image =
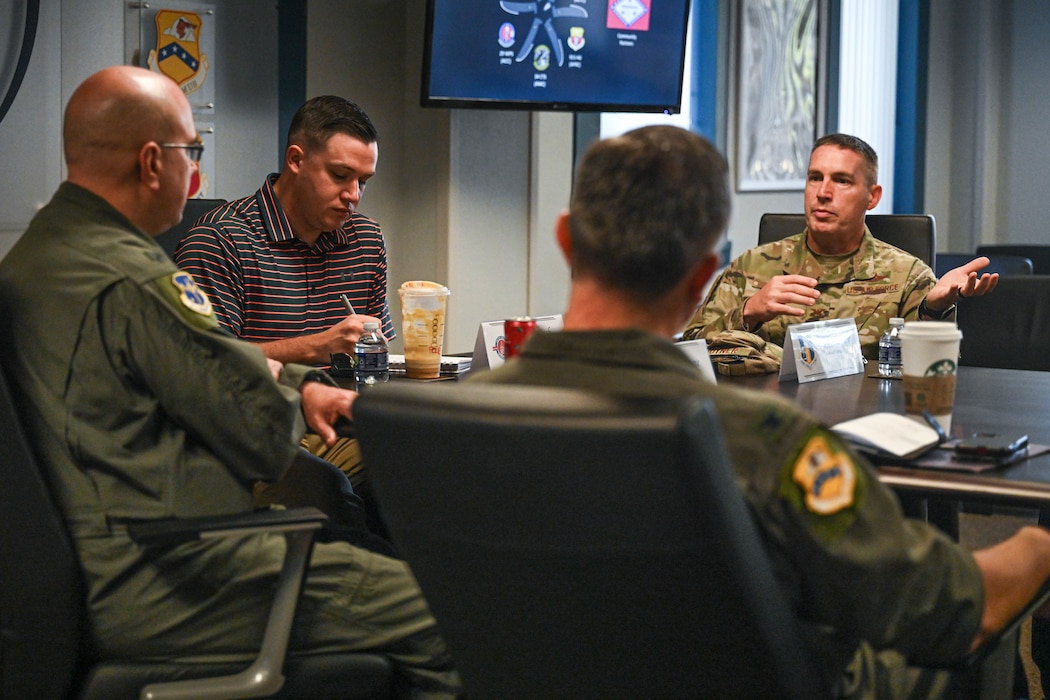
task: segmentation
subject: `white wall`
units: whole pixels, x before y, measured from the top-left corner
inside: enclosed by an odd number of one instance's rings
[[[1050,74],[1050,4],[1043,0],[1014,0],[1012,13],[1006,19],[1005,34],[1012,38],[1005,47],[1003,59],[1008,77],[1002,87],[1001,101],[1010,107],[1001,120],[999,186],[995,196],[999,204],[994,229],[981,231],[986,242],[1050,244],[1050,229],[1046,212],[1046,203],[1050,196],[1050,182],[1047,165],[1050,161],[1050,92],[1046,88]]]
[[[307,95],[336,93],[360,103],[380,131],[379,166],[360,208],[381,223],[388,245],[390,302],[396,322],[401,310],[396,290],[404,280],[427,279],[447,285],[451,292],[444,351],[470,352],[480,322],[516,316],[560,313],[567,298],[568,273],[553,243],[554,220],[567,203],[571,185],[572,119],[569,115],[546,115],[507,111],[427,109],[419,107],[424,2],[417,0],[347,3],[343,0],[311,0],[309,14]],[[400,339],[391,348],[399,352]]]
[[[42,0],[37,38],[25,80],[10,112],[0,125],[0,161],[7,166],[0,170],[0,256],[7,252],[38,208],[48,201],[64,176],[61,145],[61,113],[72,91],[83,79],[103,67],[125,63],[125,19],[128,4],[122,0]],[[215,2],[216,53],[210,59],[216,84],[215,196],[230,199],[250,193],[260,185],[265,174],[277,168],[277,20],[275,4],[246,0],[219,0]],[[13,71],[17,44],[21,39],[25,0],[8,0],[0,6],[0,57],[11,55],[10,64],[0,67],[0,84],[6,89]]]
[[[44,0],[41,4],[40,26],[32,58],[20,92],[0,126],[0,161],[7,166],[0,169],[0,192],[4,193],[0,205],[0,257],[10,248],[37,209],[45,203],[62,178],[61,125],[62,96],[61,87],[61,53],[60,32],[44,29],[58,27],[62,19],[59,4],[53,0]],[[0,69],[0,84],[5,92],[11,80],[22,35],[24,3],[17,1],[0,5],[0,39],[9,47],[0,53],[11,61]]]
[[[979,243],[1029,243],[1050,244],[1050,230],[1045,223],[1044,203],[1048,196],[1046,165],[1050,160],[1050,145],[1046,123],[1050,108],[1050,89],[1046,77],[1050,72],[1050,5],[1041,0],[1007,0],[992,4],[979,0],[932,0],[928,113],[927,126],[926,209],[938,219],[938,249],[972,252]]]

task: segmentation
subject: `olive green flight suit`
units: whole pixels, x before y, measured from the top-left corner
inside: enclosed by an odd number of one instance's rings
[[[548,333],[539,329],[530,337],[518,357],[491,371],[472,374],[466,381],[582,388],[623,397],[669,398],[699,395],[715,401],[738,481],[756,519],[782,587],[802,623],[805,634],[839,698],[936,697],[938,690],[951,698],[949,674],[922,672],[904,663],[935,667],[963,660],[977,632],[983,610],[983,581],[972,554],[924,522],[904,518],[895,495],[879,482],[869,463],[797,406],[777,396],[707,383],[689,358],[669,342],[640,330]],[[645,469],[658,469],[660,465],[640,465],[638,479],[645,479]],[[843,479],[834,478],[830,469],[838,469]],[[816,474],[811,466],[825,464]]]
[[[285,547],[283,537],[266,535],[179,545],[148,552],[129,539],[125,521],[244,512],[252,508],[252,483],[278,479],[292,462],[305,428],[297,389],[308,367],[288,365],[275,383],[261,350],[220,330],[207,298],[188,274],[177,269],[160,247],[105,201],[77,185],[64,183],[0,264],[0,358],[20,402],[27,432],[39,455],[79,557],[86,583],[92,640],[100,655],[119,658],[244,657],[261,639]],[[405,684],[440,697],[459,692],[449,654],[407,565],[342,542],[316,544],[293,632],[293,650],[375,650],[391,654]]]

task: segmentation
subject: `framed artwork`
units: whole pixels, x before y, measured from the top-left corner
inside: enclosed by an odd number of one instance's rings
[[[737,78],[737,189],[742,191],[804,190],[809,154],[816,136],[818,97],[818,77],[817,73],[819,8],[818,0],[741,0],[739,14],[739,50]]]

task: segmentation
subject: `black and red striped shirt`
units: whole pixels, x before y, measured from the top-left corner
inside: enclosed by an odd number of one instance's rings
[[[296,237],[272,188],[278,176],[272,173],[254,195],[230,202],[202,216],[176,248],[175,261],[183,270],[190,272],[212,300],[220,324],[235,335],[251,342],[263,342],[320,332],[343,320],[348,315],[339,295],[346,294],[356,312],[381,319],[383,334],[389,339],[396,337],[387,300],[387,264],[384,238],[377,223],[355,211],[341,229],[322,233],[311,247]]]

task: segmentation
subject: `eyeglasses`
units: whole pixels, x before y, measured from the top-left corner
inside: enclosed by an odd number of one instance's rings
[[[157,145],[162,148],[172,148],[185,149],[190,160],[196,163],[200,162],[204,150],[204,146],[199,137],[196,142],[188,144],[158,143]]]

